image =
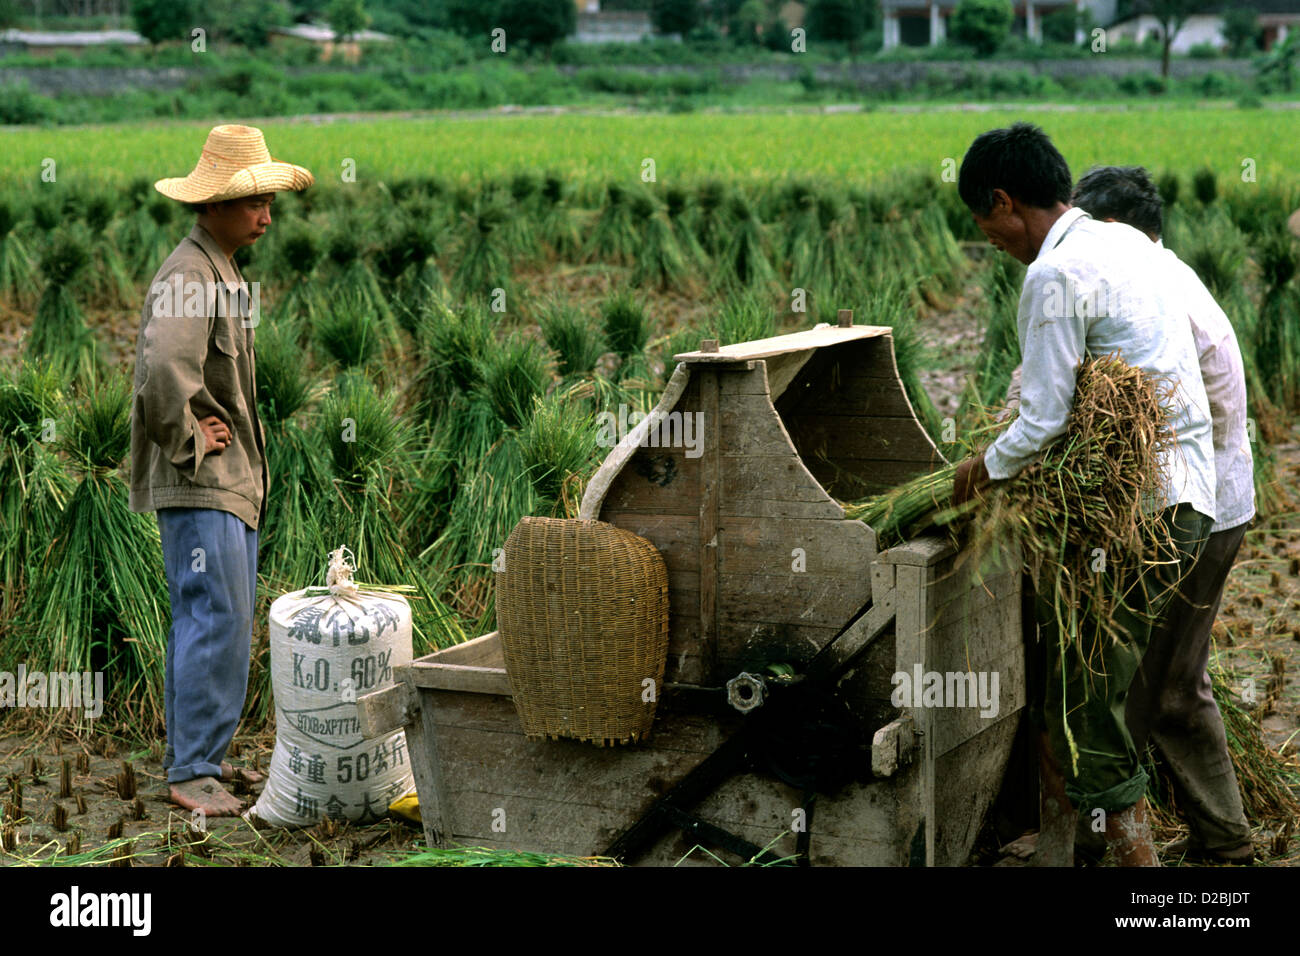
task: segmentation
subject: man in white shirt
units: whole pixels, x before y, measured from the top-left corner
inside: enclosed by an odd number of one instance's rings
[[[1160,749],[1173,779],[1179,809],[1189,822],[1191,836],[1181,848],[1187,855],[1225,862],[1248,863],[1253,859],[1250,831],[1207,669],[1212,628],[1227,577],[1255,512],[1252,452],[1247,432],[1247,398],[1243,360],[1232,324],[1194,271],[1159,242],[1163,226],[1161,196],[1142,167],[1101,167],[1088,172],[1075,187],[1072,201],[1098,219],[1123,222],[1143,232],[1159,247],[1180,288],[1187,294],[1187,310],[1211,413],[1216,475],[1216,521],[1196,566],[1181,582],[1161,626],[1154,629],[1126,705],[1126,721],[1140,754],[1150,737]]]
[[[1070,205],[1071,181],[1067,163],[1039,128],[1022,123],[978,136],[964,158],[958,183],[961,196],[990,242],[1029,266],[1019,306],[1018,333],[1024,362],[1020,416],[983,454],[960,465],[954,484],[954,499],[963,502],[987,481],[1009,479],[1031,463],[1064,430],[1073,402],[1077,368],[1086,357],[1118,353],[1127,363],[1179,384],[1172,424],[1177,444],[1162,460],[1163,494],[1154,505],[1175,543],[1174,559],[1139,574],[1113,621],[1128,640],[1114,640],[1097,615],[1081,607],[1077,632],[1061,635],[1053,613],[1040,602],[1039,621],[1045,669],[1031,715],[1040,724],[1041,824],[1036,861],[1041,865],[1071,865],[1077,809],[1104,813],[1107,841],[1120,865],[1159,865],[1145,820],[1146,776],[1124,718],[1124,700],[1150,638],[1151,625],[1143,593],[1162,593],[1195,562],[1215,516],[1215,472],[1210,415],[1190,325],[1172,318],[1186,315],[1186,305],[1161,250],[1127,224],[1099,222]]]

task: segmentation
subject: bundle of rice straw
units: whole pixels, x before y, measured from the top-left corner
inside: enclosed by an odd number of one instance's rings
[[[1078,608],[1088,606],[1108,632],[1119,637],[1111,614],[1143,565],[1166,559],[1172,544],[1157,514],[1165,474],[1160,464],[1176,439],[1169,424],[1175,383],[1161,382],[1113,355],[1085,360],[1078,371],[1074,405],[1064,433],[1046,449],[1039,460],[1008,480],[994,483],[960,507],[952,503],[952,480],[957,466],[950,466],[865,501],[845,505],[846,517],[864,520],[876,530],[881,547],[889,547],[930,527],[945,527],[964,544],[968,555],[1006,553],[1006,547],[1023,546],[1039,595],[1054,607],[1062,636],[1077,634]],[[1104,554],[1106,573],[1098,573],[1096,550]],[[998,431],[1006,424],[980,430]]]

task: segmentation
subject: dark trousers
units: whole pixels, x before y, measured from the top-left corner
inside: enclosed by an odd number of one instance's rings
[[[1213,697],[1208,667],[1211,632],[1227,577],[1246,533],[1246,524],[1212,534],[1191,572],[1181,582],[1161,622],[1153,629],[1148,648],[1130,690],[1125,713],[1128,727],[1140,754],[1149,739],[1157,743],[1173,781],[1178,805],[1190,827],[1192,839],[1209,850],[1227,851],[1250,843],[1250,833],[1228,748],[1222,719]]]
[[[1042,645],[1037,683],[1040,694],[1031,712],[1048,736],[1052,751],[1065,776],[1067,797],[1078,810],[1116,812],[1131,806],[1144,796],[1147,778],[1126,720],[1127,696],[1155,626],[1161,626],[1179,576],[1191,570],[1205,544],[1212,521],[1186,504],[1164,510],[1160,515],[1173,541],[1173,551],[1158,555],[1156,564],[1143,568],[1134,561],[1116,565],[1117,556],[1111,554],[1108,568],[1100,573],[1115,575],[1124,600],[1114,608],[1111,620],[1103,622],[1098,611],[1087,604],[1070,608],[1055,608],[1040,593],[1037,603],[1038,632]]]

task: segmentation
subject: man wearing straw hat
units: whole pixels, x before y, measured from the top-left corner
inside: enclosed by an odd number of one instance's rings
[[[1151,375],[1178,383],[1179,399],[1171,421],[1176,445],[1162,458],[1163,488],[1159,517],[1177,552],[1138,576],[1154,578],[1167,596],[1170,580],[1195,565],[1216,515],[1216,475],[1210,412],[1183,293],[1159,249],[1138,231],[1124,224],[1099,222],[1071,203],[1072,182],[1067,163],[1040,128],[1022,123],[978,136],[964,157],[957,187],[977,224],[993,244],[1028,266],[1017,322],[1024,364],[1020,416],[983,453],[958,467],[953,500],[963,502],[982,484],[1018,475],[1067,427],[1079,362],[1086,354],[1114,354]],[[1067,642],[1053,615],[1039,616],[1044,662],[1030,688],[1041,687],[1030,714],[1040,726],[1041,824],[1036,862],[1042,865],[1070,865],[1078,809],[1102,814],[1107,842],[1120,866],[1159,866],[1145,818],[1146,774],[1124,717],[1125,699],[1151,635],[1151,616],[1163,610],[1135,585],[1115,617],[1126,639],[1110,640],[1095,613],[1082,613]],[[1052,290],[1077,289],[1085,295],[1107,288],[1106,307],[1083,314],[1054,304]],[[1074,644],[1070,661],[1061,644]]]
[[[158,180],[154,188],[197,213],[197,223],[155,274],[143,308],[134,381],[130,508],[137,512],[157,511],[172,613],[165,665],[166,755],[164,761],[173,802],[211,817],[239,813],[240,803],[220,782],[237,776],[254,783],[261,777],[222,762],[240,718],[246,695],[257,572],[257,536],[266,512],[267,471],[263,430],[257,413],[253,350],[257,289],[249,289],[232,257],[239,248],[253,244],[271,224],[270,207],[276,191],[304,189],[314,181],[307,169],[272,160],[260,130],[243,126],[218,126],[209,133],[197,164],[187,177]]]

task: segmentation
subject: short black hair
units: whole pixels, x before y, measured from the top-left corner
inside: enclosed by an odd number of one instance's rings
[[[963,202],[978,216],[987,216],[992,209],[994,189],[1001,189],[1020,202],[1037,208],[1052,208],[1057,202],[1069,204],[1072,180],[1066,161],[1042,129],[1032,124],[1020,122],[1010,127],[990,130],[977,137],[966,153],[959,172],[958,189]]]
[[[1163,201],[1147,170],[1140,166],[1104,166],[1092,168],[1076,185],[1073,194],[1073,204],[1082,208],[1095,219],[1113,219],[1158,237],[1163,233]]]

